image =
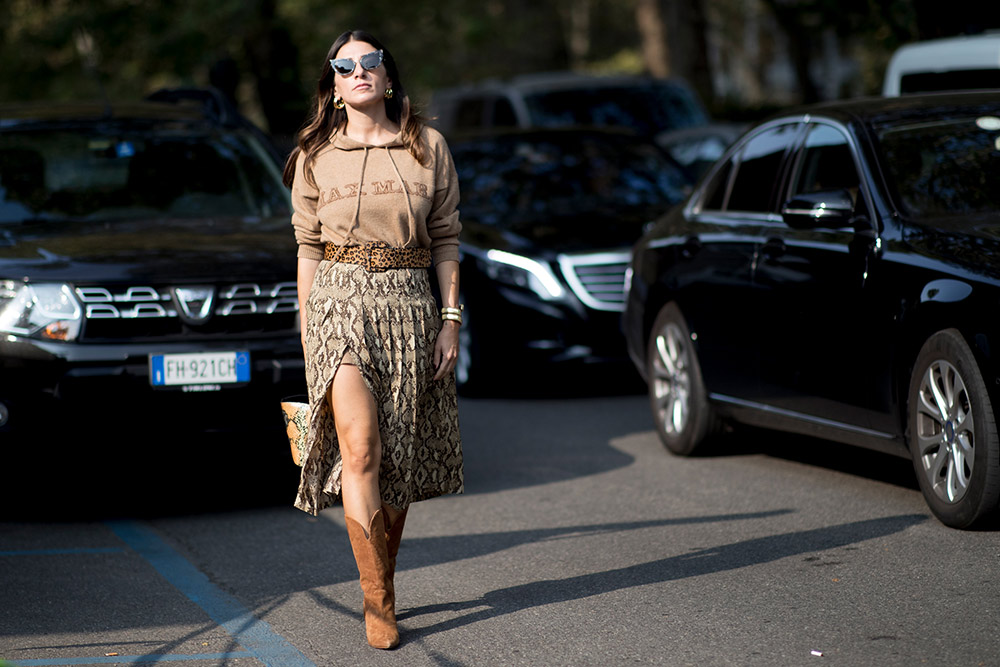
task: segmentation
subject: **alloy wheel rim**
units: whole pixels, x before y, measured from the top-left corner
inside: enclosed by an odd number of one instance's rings
[[[471,334],[466,321],[465,326],[460,326],[458,344],[459,349],[455,369],[455,377],[457,385],[462,386],[468,383],[470,374],[471,362],[471,349],[472,345]]]
[[[666,434],[674,436],[681,434],[687,427],[690,417],[690,387],[691,383],[688,346],[680,329],[675,323],[669,323],[660,334],[656,335],[652,382],[654,405],[658,420]]]
[[[958,503],[969,490],[975,460],[975,440],[974,417],[970,398],[963,379],[957,369],[947,361],[939,360],[929,365],[921,380],[917,402],[916,421],[916,436],[919,458],[924,475],[937,497],[947,503]]]

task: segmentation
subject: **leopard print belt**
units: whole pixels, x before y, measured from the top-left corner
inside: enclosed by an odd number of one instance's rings
[[[329,261],[356,264],[361,265],[370,272],[376,272],[400,268],[427,268],[432,265],[432,261],[430,249],[421,247],[413,248],[400,248],[392,247],[383,241],[374,241],[362,245],[346,246],[338,246],[329,242],[325,244],[324,259]]]

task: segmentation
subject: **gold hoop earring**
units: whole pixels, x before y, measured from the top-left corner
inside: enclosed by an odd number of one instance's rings
[[[343,99],[335,97],[333,103],[334,108],[339,110],[344,109],[346,105]]]
[[[393,89],[390,87],[391,88],[387,88],[384,94],[385,99],[390,99],[393,97],[394,93]]]

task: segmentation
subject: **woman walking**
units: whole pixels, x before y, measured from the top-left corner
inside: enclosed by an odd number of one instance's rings
[[[344,32],[333,42],[320,76],[315,109],[285,167],[284,178],[292,193],[294,233],[298,243],[298,291],[311,413],[307,444],[295,506],[314,515],[341,498],[348,532],[360,576],[367,640],[372,647],[387,649],[399,644],[395,615],[394,570],[407,509],[413,502],[463,490],[463,473],[454,376],[462,314],[459,298],[459,194],[456,172],[445,140],[413,112],[391,53],[367,32]],[[428,270],[433,265],[441,289],[441,309],[433,298]]]

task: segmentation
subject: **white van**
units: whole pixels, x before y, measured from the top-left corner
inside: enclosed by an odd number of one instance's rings
[[[886,73],[883,86],[883,96],[897,96],[901,94],[971,89],[1000,88],[1000,31],[983,34],[931,40],[906,45],[898,49],[891,58]]]

